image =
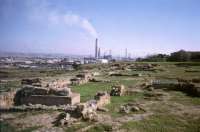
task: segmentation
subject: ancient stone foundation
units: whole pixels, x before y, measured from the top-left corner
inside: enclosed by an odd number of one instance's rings
[[[9,108],[13,106],[14,102],[13,100],[16,93],[16,91],[10,91],[12,92],[8,92],[2,93],[0,95],[0,107],[1,109],[5,108]]]
[[[88,73],[83,73],[76,75],[76,77],[71,79],[70,78],[71,85],[80,85],[86,83],[90,80],[92,79],[92,74]]]
[[[163,81],[165,82],[163,82],[159,80],[155,80],[157,81],[153,81],[151,86],[157,89],[162,88],[166,89],[171,90],[181,91],[186,93],[192,96],[195,96],[200,97],[200,87],[198,83],[181,82],[179,82],[174,83]]]
[[[80,103],[80,94],[76,93],[72,93],[70,88],[67,87],[66,81],[58,80],[54,80],[54,81],[49,83],[43,87],[41,86],[34,86],[32,82],[38,82],[38,79],[25,79],[27,80],[22,80],[22,84],[25,84],[22,89],[18,90],[14,98],[15,105],[19,105],[26,104],[24,105],[33,104],[40,104],[49,106],[56,105],[56,106],[63,105],[68,105],[66,104],[73,105],[79,103]],[[30,85],[27,85],[27,81],[28,83]]]
[[[63,96],[47,95],[33,95],[22,98],[21,98],[20,102],[22,103],[20,104],[27,104],[25,105],[32,104],[41,104],[50,106],[53,105],[65,105],[69,104],[72,105],[76,104],[80,102],[80,94],[76,93],[72,93],[72,95],[70,96]]]

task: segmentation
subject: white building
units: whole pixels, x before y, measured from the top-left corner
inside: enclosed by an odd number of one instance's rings
[[[98,59],[99,62],[105,64],[107,64],[109,61],[106,59]]]

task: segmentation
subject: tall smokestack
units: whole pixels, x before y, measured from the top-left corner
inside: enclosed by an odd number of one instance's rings
[[[127,51],[127,47],[125,50],[125,57],[126,59],[128,55]]]
[[[98,49],[98,58],[102,57],[101,56],[101,52],[99,47]]]
[[[98,39],[96,37],[95,44],[95,58],[99,57],[98,56]]]
[[[111,56],[112,55],[112,51],[110,49],[109,51],[109,55]]]

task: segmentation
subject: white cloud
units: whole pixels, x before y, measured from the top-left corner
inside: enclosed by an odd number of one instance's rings
[[[95,38],[98,36],[96,30],[92,24],[88,19],[81,16],[77,14],[67,11],[64,14],[60,9],[55,7],[53,9],[50,5],[52,4],[48,2],[50,1],[43,0],[40,2],[32,0],[30,0],[27,5],[30,10],[29,15],[30,21],[34,21],[33,22],[37,21],[40,23],[44,23],[45,26],[46,24],[49,26],[54,25],[54,26],[58,24],[63,24],[67,26],[73,27],[77,27],[82,29],[87,33],[93,37]]]
[[[96,38],[98,36],[96,30],[89,20],[80,16],[76,14],[71,13],[67,13],[63,15],[60,15],[59,19],[60,18],[61,18],[60,21],[60,22],[64,21],[65,24],[69,26],[75,26],[79,27],[83,29],[87,32],[93,37]],[[59,16],[59,14],[57,15]]]
[[[79,26],[81,22],[81,18],[77,15],[69,13],[65,13],[67,14],[63,15],[63,18],[66,25],[73,26]]]
[[[93,26],[87,19],[83,19],[82,22],[82,26],[81,24],[82,28],[83,28],[90,33],[93,37],[97,38],[97,33],[94,27]]]

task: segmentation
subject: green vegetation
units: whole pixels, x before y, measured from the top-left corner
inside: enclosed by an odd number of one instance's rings
[[[31,132],[40,128],[42,127],[40,126],[32,126],[34,127],[29,127],[22,130],[19,132]]]
[[[14,78],[17,79],[25,78],[36,77],[41,77],[54,76],[64,74],[69,72],[65,70],[46,69],[41,70],[37,69],[23,69],[11,68],[7,68],[9,69],[3,68],[5,69],[0,69],[0,78],[5,79],[11,78],[14,79]]]
[[[192,97],[180,91],[168,91],[165,89],[155,89],[150,92],[146,90],[141,89],[142,93],[136,93],[132,95],[120,96],[111,96],[111,103],[105,106],[109,111],[107,112],[96,112],[99,114],[105,114],[112,123],[116,121],[121,125],[120,129],[123,131],[130,131],[153,132],[157,131],[166,132],[170,131],[173,132],[196,132],[200,131],[200,127],[199,122],[200,122],[199,113],[197,112],[200,105],[200,97]],[[116,63],[104,65],[100,64],[95,64],[81,65],[79,68],[84,70],[88,68],[89,72],[96,71],[100,72],[100,75],[95,77],[98,80],[106,80],[101,82],[91,82],[81,85],[71,86],[73,92],[80,93],[81,97],[81,102],[84,102],[94,98],[95,94],[100,91],[106,91],[110,92],[112,85],[122,84],[130,88],[135,88],[135,86],[152,79],[165,80],[163,81],[169,80],[169,82],[177,82],[177,79],[184,79],[188,80],[197,79],[197,81],[200,77],[200,62],[133,62],[136,64],[155,64],[158,66],[154,67],[154,71],[137,71],[129,69],[129,70],[119,70],[115,71],[124,74],[124,76],[108,76],[109,68]],[[20,82],[21,78],[40,77],[42,78],[48,76],[47,80],[48,79],[53,79],[59,77],[63,78],[75,76],[79,71],[71,71],[53,70],[45,69],[41,70],[19,69],[0,69],[0,77],[5,76],[2,80],[6,80],[0,82],[0,88],[1,92],[5,91],[9,91],[11,89],[20,88],[21,86]],[[81,121],[69,126],[58,126],[63,128],[67,132],[79,131],[89,126],[93,126],[87,130],[89,132],[93,132],[112,131],[112,126],[108,125],[103,122],[89,122]],[[128,103],[132,103],[134,102],[141,103],[146,111],[132,112],[125,114],[119,112],[120,106]],[[31,111],[27,112],[23,112],[17,115],[15,120],[19,118],[26,118],[30,115],[38,115],[38,116],[42,113],[48,113],[49,115],[53,115],[55,111]],[[133,116],[133,118],[135,114],[147,114],[149,112],[154,114],[138,121],[131,121],[127,119],[127,122],[124,122],[128,116]],[[9,120],[7,122],[0,122],[1,127],[1,131],[9,132],[10,131],[16,131],[16,129],[11,126]],[[151,93],[155,92],[160,92],[162,95],[157,98],[151,97],[147,98],[146,94],[147,92]],[[22,131],[26,132],[36,130],[40,127],[39,126],[35,126],[22,129]],[[117,62],[121,65],[130,64],[134,64],[129,62]],[[137,73],[142,73],[142,76],[130,76]],[[118,120],[123,119],[123,123]]]
[[[111,82],[90,82],[86,84],[81,85],[73,86],[72,91],[77,92],[81,94],[81,102],[83,102],[94,98],[94,95],[99,91],[105,91],[110,92],[111,90],[112,85],[118,84],[122,84],[126,86],[134,86],[136,82],[136,80],[128,80],[122,79],[119,77],[114,77]],[[132,97],[127,97],[129,96],[125,97],[126,98],[133,98]],[[118,99],[121,100],[121,99],[122,98]]]
[[[140,121],[136,122],[134,121],[130,121],[126,123],[124,123],[121,127],[121,128],[126,130],[129,131],[135,130],[145,132],[175,132],[179,131],[184,132],[198,132],[200,129],[200,125],[199,123],[200,119],[192,120],[188,120],[186,123],[185,120],[183,118],[175,115],[164,114],[160,115],[157,114],[157,115],[152,116],[147,119]]]
[[[77,92],[81,94],[81,102],[83,102],[94,98],[94,95],[99,91],[110,91],[111,89],[111,85],[112,87],[113,83],[99,82],[96,83],[90,82],[89,83],[81,85],[77,86],[79,85],[73,87],[72,90],[72,91]]]
[[[173,95],[171,99],[171,101],[172,101],[185,105],[200,105],[200,98],[199,97],[195,97],[187,96],[185,93],[177,91],[169,91],[171,95]]]
[[[119,112],[120,106],[124,104],[126,104],[132,102],[133,102],[142,98],[143,98],[143,94],[142,93],[138,93],[138,94],[126,96],[112,96],[111,99],[111,103],[106,106],[109,110],[108,114],[109,113],[112,117],[116,117],[124,115],[123,114]]]
[[[180,62],[192,61],[196,61],[196,62],[200,61],[200,52],[193,52],[181,50],[180,51],[174,52],[169,55],[161,54],[157,54],[148,56],[145,58],[138,58],[137,61],[141,61],[156,62],[163,62],[167,61]]]
[[[107,132],[112,131],[112,126],[105,124],[100,124],[96,125],[88,130],[87,132]]]
[[[84,122],[82,122],[78,124],[74,124],[68,127],[67,127],[63,129],[67,132],[74,132],[79,130],[83,128],[88,126],[90,123],[90,125],[93,123]]]
[[[20,88],[21,86],[21,82],[19,81],[13,80],[15,81],[1,82],[0,85],[0,92],[4,92],[9,91],[13,89]]]
[[[15,128],[8,123],[3,121],[0,121],[0,131],[3,132],[16,132]]]

